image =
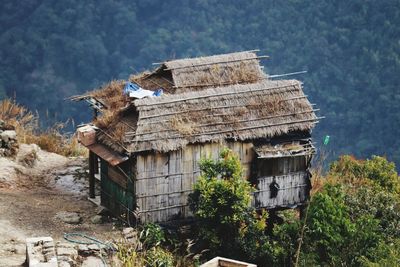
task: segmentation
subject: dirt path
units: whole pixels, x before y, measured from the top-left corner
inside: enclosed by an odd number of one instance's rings
[[[44,236],[51,236],[57,241],[63,240],[63,234],[71,232],[83,232],[93,236],[104,241],[108,241],[120,237],[120,231],[115,229],[114,222],[110,219],[107,223],[99,224],[93,224],[90,219],[96,214],[96,206],[87,200],[87,190],[86,179],[82,176],[76,175],[84,173],[82,167],[82,160],[68,160],[63,164],[55,168],[43,169],[40,175],[29,176],[25,174],[17,178],[13,187],[5,187],[0,189],[0,266],[21,266],[25,260],[25,240],[27,237]],[[60,211],[78,212],[82,219],[82,223],[75,225],[67,224],[54,217]]]

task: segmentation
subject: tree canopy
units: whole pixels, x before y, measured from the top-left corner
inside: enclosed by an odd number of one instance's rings
[[[90,114],[84,105],[72,104],[63,99],[69,96],[84,92],[115,78],[127,78],[129,74],[151,68],[151,63],[176,58],[206,55],[259,48],[262,54],[267,54],[271,58],[262,62],[268,74],[278,74],[306,70],[307,74],[292,77],[304,81],[305,92],[321,110],[320,114],[327,117],[317,127],[315,133],[317,142],[321,143],[323,134],[332,136],[329,149],[336,155],[347,153],[365,157],[374,154],[381,155],[385,154],[400,166],[400,143],[399,139],[400,111],[399,102],[400,66],[400,0],[373,1],[369,0],[344,1],[252,0],[229,1],[225,0],[177,1],[145,0],[130,1],[124,0],[85,1],[71,0],[62,1],[48,0],[22,0],[3,2],[0,11],[0,98],[16,96],[17,101],[46,118],[48,122],[73,118],[77,123],[89,120]]]

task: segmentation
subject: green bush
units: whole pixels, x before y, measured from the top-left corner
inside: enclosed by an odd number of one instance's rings
[[[384,191],[379,187],[367,186],[362,186],[352,193],[346,194],[346,204],[349,208],[351,218],[357,218],[367,214],[372,216],[379,221],[380,230],[386,239],[400,238],[400,200],[398,195],[390,192]]]
[[[150,248],[158,246],[166,240],[164,232],[161,227],[157,224],[152,223],[148,223],[143,226],[143,228],[140,233],[139,238],[140,242],[142,242],[143,246],[146,248]]]
[[[172,253],[162,248],[157,246],[147,251],[145,259],[148,267],[173,267],[174,265],[174,257]]]
[[[203,159],[200,163],[200,168],[202,173],[194,187],[194,191],[189,197],[189,205],[198,223],[198,238],[206,243],[210,250],[211,254],[230,257],[237,259],[250,260],[263,265],[267,262],[272,263],[280,257],[282,250],[280,246],[272,241],[265,233],[267,213],[265,212],[258,214],[251,206],[251,196],[253,189],[249,182],[245,180],[242,176],[243,171],[238,158],[232,151],[225,149],[220,153],[220,158],[216,161],[209,159]]]
[[[398,242],[400,235],[400,201],[398,193],[398,177],[393,163],[388,162],[385,158],[375,156],[368,160],[358,160],[349,156],[342,156],[340,160],[332,164],[328,177],[336,178],[325,184],[322,190],[313,196],[309,207],[304,240],[300,263],[304,266],[317,265],[346,266],[372,266],[376,263],[392,262],[400,260],[393,252],[393,244]]]
[[[317,262],[335,266],[359,266],[362,258],[375,259],[381,257],[376,253],[376,250],[384,239],[379,222],[381,222],[369,213],[364,213],[354,217],[350,216],[352,207],[346,203],[346,192],[342,185],[333,185],[327,184],[322,192],[317,193],[313,198],[310,205],[307,223],[307,228],[305,240],[305,254],[308,254],[308,258],[313,258]]]
[[[351,156],[344,155],[337,161],[332,164],[330,170],[330,175],[338,177],[342,181],[349,182],[353,182],[357,180],[361,180],[365,179],[369,180],[378,185],[384,189],[390,192],[400,193],[400,179],[397,173],[395,165],[393,162],[389,162],[386,158],[378,156],[374,156],[370,159],[364,160],[358,160]]]

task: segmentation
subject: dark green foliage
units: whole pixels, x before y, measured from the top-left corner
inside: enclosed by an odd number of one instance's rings
[[[334,163],[328,176],[331,181],[325,184],[323,190],[313,196],[308,213],[303,249],[300,262],[305,266],[310,265],[351,266],[369,265],[373,267],[373,263],[398,262],[400,258],[394,251],[393,247],[399,242],[400,220],[400,196],[397,189],[398,179],[394,164],[381,157],[373,157],[367,160],[357,160],[353,157],[343,156],[339,161]]]
[[[395,164],[382,157],[374,156],[370,159],[365,160],[357,160],[350,156],[346,155],[341,157],[340,157],[339,161],[335,162],[331,165],[330,171],[330,175],[338,177],[342,180],[345,180],[349,182],[354,182],[357,180],[367,179],[373,182],[387,191],[392,192],[400,193],[400,178],[397,173]]]
[[[306,92],[326,117],[317,128],[315,135],[319,141],[325,133],[331,135],[331,142],[327,149],[332,151],[333,156],[351,152],[357,156],[384,155],[400,164],[400,129],[400,111],[398,87],[400,83],[400,49],[397,38],[400,34],[400,2],[396,0],[379,1],[363,0],[348,1],[342,0],[329,1],[263,0],[216,1],[212,0],[194,1],[178,0],[173,3],[161,0],[119,1],[80,1],[22,0],[3,3],[0,12],[0,98],[4,97],[4,91],[11,97],[16,93],[18,101],[51,120],[73,117],[77,122],[86,121],[90,116],[83,105],[73,105],[63,101],[64,97],[83,92],[115,78],[127,78],[130,73],[152,67],[151,63],[173,58],[204,55],[258,48],[272,57],[263,63],[270,74],[278,74],[306,69],[308,74],[295,77],[304,80]]]
[[[139,238],[144,247],[149,249],[160,245],[162,243],[166,241],[165,235],[164,232],[159,225],[151,223],[148,223],[143,226],[143,228],[140,233]]]
[[[372,258],[377,256],[375,252],[384,240],[379,223],[379,220],[369,213],[361,213],[357,216],[351,217],[350,214],[352,207],[345,200],[346,191],[343,187],[338,185],[334,186],[329,184],[325,186],[324,191],[316,194],[313,199],[310,205],[305,244],[306,244],[305,254],[311,254],[318,263],[336,266],[359,266],[361,256]]]
[[[174,267],[174,257],[172,253],[167,250],[166,250],[161,247],[157,246],[148,250],[145,256],[146,266],[151,267]]]
[[[237,157],[232,151],[225,149],[220,153],[220,159],[215,161],[210,159],[203,159],[200,164],[202,174],[196,183],[194,188],[194,192],[189,196],[189,203],[195,217],[198,221],[198,233],[197,238],[205,243],[210,251],[209,255],[216,255],[230,257],[237,259],[250,260],[258,263],[262,266],[267,263],[271,264],[278,261],[282,256],[283,250],[278,243],[273,241],[265,234],[266,220],[266,212],[259,215],[250,206],[252,187],[242,176],[242,169],[239,161]]]

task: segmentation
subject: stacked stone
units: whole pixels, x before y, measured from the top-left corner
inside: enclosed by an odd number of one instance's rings
[[[57,259],[55,251],[53,239],[50,237],[39,237],[37,238],[29,238],[26,240],[27,246],[26,254],[27,258],[27,263],[29,267],[57,267]]]
[[[108,255],[107,254],[107,248],[102,245],[93,244],[89,245],[79,244],[75,244],[62,242],[58,242],[56,248],[58,260],[58,267],[76,267],[81,266],[92,267],[96,266],[97,267],[105,266],[102,259],[106,259]]]
[[[134,247],[136,251],[138,251],[142,250],[142,248],[143,244],[141,243],[139,239],[139,235],[137,231],[133,228],[132,227],[128,227],[123,229],[122,234],[126,242]]]
[[[11,127],[7,126],[3,120],[0,120],[0,157],[9,157],[13,156],[17,154],[19,145],[18,145],[16,132],[13,127]]]

